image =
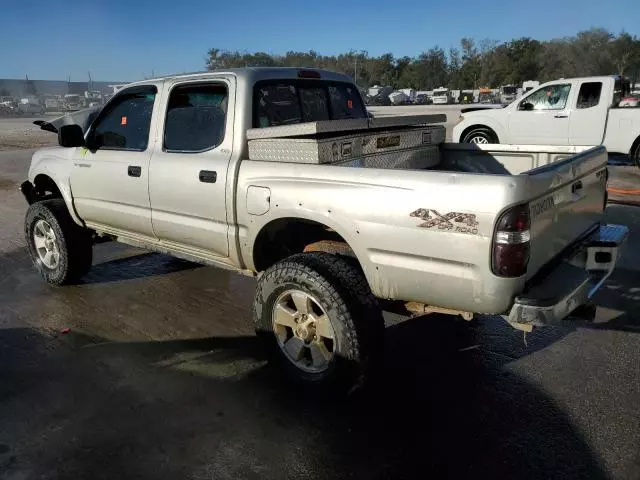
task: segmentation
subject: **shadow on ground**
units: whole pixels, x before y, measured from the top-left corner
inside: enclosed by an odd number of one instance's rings
[[[385,370],[369,387],[347,397],[329,398],[300,391],[281,379],[280,372],[267,365],[254,336],[154,342],[107,342],[75,332],[56,337],[21,328],[0,331],[0,396],[1,400],[0,478],[355,478],[378,479],[427,478],[605,478],[598,460],[564,413],[546,394],[530,383],[502,367],[517,357],[477,348],[479,330],[445,317],[427,321],[411,321],[389,328]]]

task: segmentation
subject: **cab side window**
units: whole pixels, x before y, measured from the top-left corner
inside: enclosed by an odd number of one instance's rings
[[[199,85],[187,85],[175,87],[171,92],[168,103],[165,125],[164,140],[164,149],[169,152],[185,152],[196,153],[212,149],[220,145],[224,139],[228,93],[226,86],[221,84],[201,84]]]
[[[148,86],[144,87],[134,87],[118,94],[99,115],[94,124],[89,135],[89,142],[92,148],[101,149],[140,151],[146,150],[148,145],[150,126],[154,103],[157,90],[155,86]]]
[[[576,105],[577,109],[584,109],[593,107],[599,105],[602,88],[602,82],[586,82],[581,85]]]
[[[566,106],[571,88],[571,84],[562,84],[558,85],[553,85],[545,87],[535,92],[524,99],[520,102],[519,107],[520,110],[563,110]],[[527,106],[531,104],[531,108]]]

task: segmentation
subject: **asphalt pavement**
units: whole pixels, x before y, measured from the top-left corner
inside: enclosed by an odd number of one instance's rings
[[[14,186],[25,177],[31,151],[0,152],[0,456],[0,479],[158,478],[177,479],[333,479],[493,478],[498,479],[640,479],[640,253],[640,217],[638,207],[614,205],[607,209],[607,221],[628,224],[632,231],[619,267],[597,298],[599,308],[596,323],[568,322],[564,327],[541,329],[525,336],[494,317],[481,317],[471,322],[436,314],[405,321],[389,316],[384,360],[377,378],[366,388],[338,398],[315,396],[289,385],[265,359],[251,330],[250,307],[255,281],[236,274],[114,244],[96,245],[93,270],[80,285],[57,288],[46,285],[31,266],[24,247],[22,220],[27,206]]]

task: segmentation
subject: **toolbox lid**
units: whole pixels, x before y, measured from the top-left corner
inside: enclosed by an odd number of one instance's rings
[[[247,129],[247,140],[276,138],[315,136],[315,135],[374,129],[421,125],[446,122],[446,115],[442,114],[434,115],[414,115],[378,117],[366,119],[355,119],[327,120],[269,127]]]

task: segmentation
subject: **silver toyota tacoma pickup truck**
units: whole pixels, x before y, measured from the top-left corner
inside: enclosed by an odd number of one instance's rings
[[[474,313],[499,315],[522,331],[561,321],[586,302],[615,268],[619,247],[627,235],[627,227],[601,224],[606,201],[607,153],[603,147],[445,144],[441,116],[394,118],[370,117],[352,80],[343,75],[318,70],[249,68],[169,77],[138,82],[121,89],[85,128],[74,124],[48,128],[58,132],[60,147],[37,150],[21,189],[29,204],[24,228],[31,258],[46,281],[57,285],[75,282],[91,268],[93,244],[105,240],[114,240],[202,263],[229,268],[258,277],[252,318],[258,333],[294,377],[318,385],[361,375],[379,349],[384,330],[382,310],[400,305],[415,313],[444,312],[471,318]]]

